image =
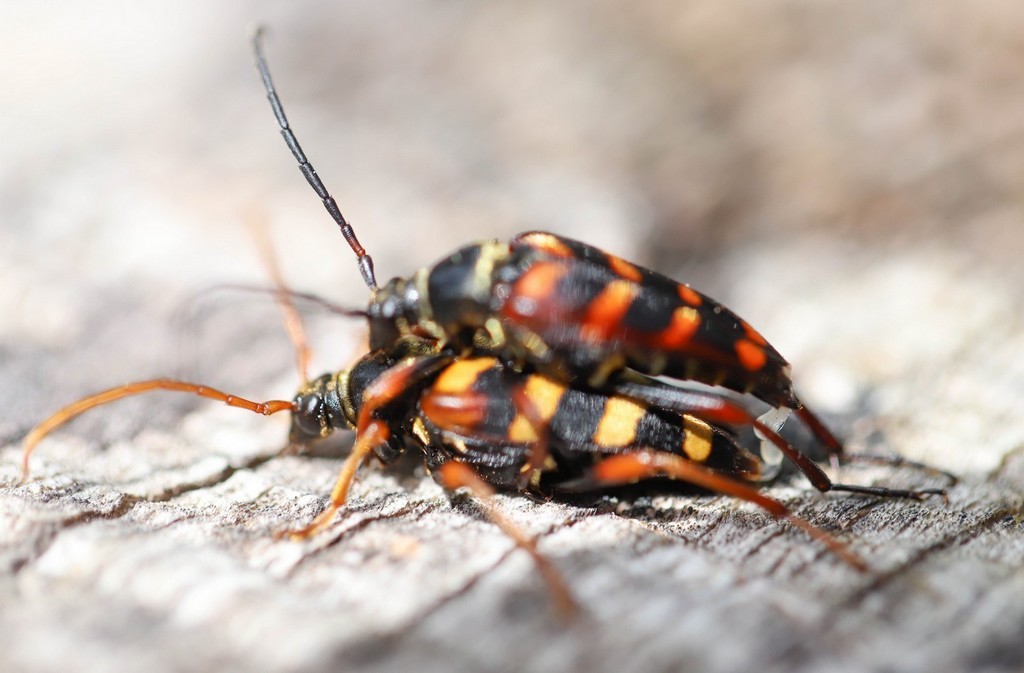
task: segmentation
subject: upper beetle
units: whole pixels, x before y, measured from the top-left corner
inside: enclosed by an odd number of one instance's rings
[[[794,410],[833,456],[842,455],[842,445],[794,392],[787,362],[755,329],[727,308],[691,287],[581,242],[542,232],[523,233],[509,242],[489,241],[465,246],[433,266],[420,269],[407,279],[395,278],[379,288],[371,259],[303,152],[289,124],[275,88],[257,35],[254,46],[258,68],[283,137],[307,180],[322,201],[356,255],[361,273],[371,293],[367,311],[371,349],[385,349],[404,336],[435,339],[441,348],[460,353],[494,354],[512,366],[528,366],[571,383],[598,388],[613,387],[628,394],[629,386],[616,387],[633,373],[698,381],[753,395],[774,407]]]

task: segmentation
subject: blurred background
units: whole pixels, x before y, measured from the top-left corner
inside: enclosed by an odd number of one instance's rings
[[[1024,4],[1014,1],[654,0],[630,3],[595,0],[386,0],[148,3],[95,0],[88,3],[0,3],[0,566],[0,666],[15,670],[229,670],[836,670],[856,658],[851,670],[1019,670],[1021,661],[1020,511],[1024,482],[1024,264]],[[283,145],[254,67],[248,39],[260,22],[268,27],[265,52],[300,142],[376,261],[378,279],[407,275],[469,241],[540,229],[577,237],[690,283],[744,315],[791,361],[798,391],[855,450],[893,451],[963,476],[947,504],[820,497],[800,478],[767,490],[852,544],[882,575],[854,577],[803,537],[724,497],[646,499],[623,515],[499,497],[502,508],[542,542],[587,607],[579,630],[552,628],[533,566],[465,500],[452,506],[427,478],[366,469],[343,517],[309,548],[273,541],[272,532],[311,518],[336,477],[336,459],[264,459],[283,446],[287,423],[171,395],[143,396],[88,414],[49,439],[34,458],[34,480],[21,487],[18,443],[31,425],[78,397],[128,380],[183,375],[252,398],[290,397],[297,386],[293,352],[269,297],[215,289],[229,283],[269,285],[251,227],[265,222],[289,284],[356,308],[367,299],[354,259]],[[308,309],[317,373],[348,364],[364,347],[365,325]],[[850,469],[851,480],[915,488],[944,484],[916,471]],[[707,647],[727,632],[733,648]]]
[[[375,261],[379,278],[408,274],[465,242],[539,228],[586,240],[696,285],[749,319],[794,363],[797,385],[850,435],[867,442],[882,427],[889,438],[916,431],[910,450],[955,448],[950,426],[978,425],[977,408],[1010,428],[971,452],[939,451],[947,467],[989,469],[1024,437],[1017,415],[1024,383],[1020,360],[1024,167],[1024,8],[1012,0],[937,6],[932,2],[607,2],[353,0],[342,3],[185,2],[166,7],[102,0],[87,5],[6,3],[0,9],[0,316],[0,436],[13,441],[45,412],[88,391],[144,376],[186,373],[241,393],[288,395],[294,386],[293,359],[273,306],[263,297],[193,294],[224,282],[267,283],[247,222],[267,221],[289,283],[355,307],[367,296],[353,259],[281,141],[252,64],[248,37],[259,22],[268,26],[267,55],[297,135]],[[362,325],[313,317],[318,370],[337,369],[359,352]],[[140,418],[130,410],[86,427],[113,438],[164,419],[158,409]],[[159,405],[169,423],[189,401]]]

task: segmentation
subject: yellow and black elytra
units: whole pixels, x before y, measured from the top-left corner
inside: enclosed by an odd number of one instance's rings
[[[543,374],[518,374],[490,356],[459,360],[446,367],[419,399],[419,418],[432,441],[424,448],[428,467],[454,460],[473,466],[484,479],[498,488],[513,489],[522,487],[543,496],[603,487],[593,468],[604,458],[644,450],[668,453],[744,481],[758,482],[762,472],[762,462],[739,444],[733,434],[693,416],[673,413],[622,396],[572,388]],[[545,445],[543,464],[533,467],[533,454],[541,440]]]
[[[433,351],[429,342],[404,339],[397,352],[375,351],[364,356],[350,369],[322,376],[305,384],[291,403],[292,418],[291,441],[301,444],[340,430],[361,431],[360,418],[366,405],[372,406],[374,418],[386,425],[386,439],[369,448],[386,464],[411,446],[422,453],[429,471],[453,460],[473,468],[485,482],[499,489],[524,490],[546,497],[602,485],[588,480],[593,467],[601,458],[642,450],[670,453],[742,481],[759,482],[762,474],[762,461],[739,444],[731,431],[692,416],[649,405],[624,396],[570,387],[544,374],[521,374],[489,356],[459,358]]]
[[[396,360],[382,350],[362,357],[350,370],[324,376],[307,384],[294,399],[292,440],[305,442],[341,429],[361,432],[360,417],[367,405],[373,409],[372,417],[386,426],[386,440],[369,447],[383,463],[390,462],[410,446],[423,454],[427,468],[431,471],[452,460],[472,467],[485,482],[499,489],[527,490],[539,496],[551,496],[568,489],[576,491],[586,488],[592,467],[604,457],[642,450],[667,452],[743,481],[757,482],[761,474],[761,461],[737,443],[735,436],[727,429],[714,426],[698,418],[660,409],[617,395],[572,388],[543,374],[521,374],[489,356],[461,358],[435,353]],[[534,454],[543,451],[542,461]]]

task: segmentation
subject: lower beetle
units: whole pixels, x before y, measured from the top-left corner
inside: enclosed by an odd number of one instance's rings
[[[54,429],[90,409],[122,398],[156,390],[187,392],[264,415],[287,411],[292,412],[291,442],[305,443],[341,429],[354,430],[357,439],[339,474],[328,505],[309,525],[286,533],[294,539],[304,539],[324,529],[343,506],[360,465],[372,454],[387,464],[408,448],[421,452],[428,470],[448,490],[467,486],[483,501],[489,517],[535,558],[561,612],[572,614],[575,605],[562,577],[535,548],[535,543],[492,508],[489,498],[495,489],[518,491],[546,498],[666,477],[746,500],[798,527],[857,570],[865,570],[865,563],[842,542],[790,511],[784,504],[759,492],[753,484],[762,480],[762,462],[739,443],[731,429],[694,415],[639,401],[635,397],[573,387],[542,373],[522,373],[489,356],[458,357],[439,351],[433,341],[408,338],[400,340],[391,351],[372,351],[346,370],[307,381],[292,400],[252,401],[197,384],[168,379],[142,381],[104,391],[63,408],[31,431],[24,441],[23,468],[27,479],[30,458],[37,444]]]

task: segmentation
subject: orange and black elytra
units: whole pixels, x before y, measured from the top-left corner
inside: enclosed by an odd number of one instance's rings
[[[306,538],[328,525],[343,504],[360,464],[372,454],[385,464],[410,447],[422,453],[427,468],[445,488],[468,487],[485,502],[488,516],[533,556],[561,611],[572,612],[573,601],[562,579],[530,541],[489,504],[492,489],[531,493],[544,497],[666,477],[743,499],[793,523],[853,567],[864,569],[864,562],[844,544],[754,488],[765,476],[764,463],[737,440],[736,427],[749,426],[788,457],[817,489],[913,498],[943,492],[935,489],[914,491],[833,483],[818,465],[745,407],[726,395],[676,386],[655,377],[703,383],[751,396],[781,410],[791,410],[837,463],[845,457],[842,444],[794,392],[788,363],[760,333],[726,307],[687,285],[589,245],[549,233],[529,231],[505,243],[494,240],[464,246],[436,264],[378,286],[373,263],[298,143],[273,84],[257,33],[252,41],[257,67],[282,134],[299,167],[352,248],[370,296],[366,310],[346,312],[368,319],[370,351],[347,369],[308,380],[303,366],[309,357],[299,323],[275,267],[271,266],[306,381],[291,401],[252,402],[192,383],[157,378],[114,388],[69,405],[40,424],[24,440],[24,470],[37,443],[53,429],[93,407],[154,389],[189,392],[262,414],[292,412],[291,442],[305,443],[340,429],[355,431],[355,447],[342,468],[327,508],[306,527],[289,532],[293,538]]]

